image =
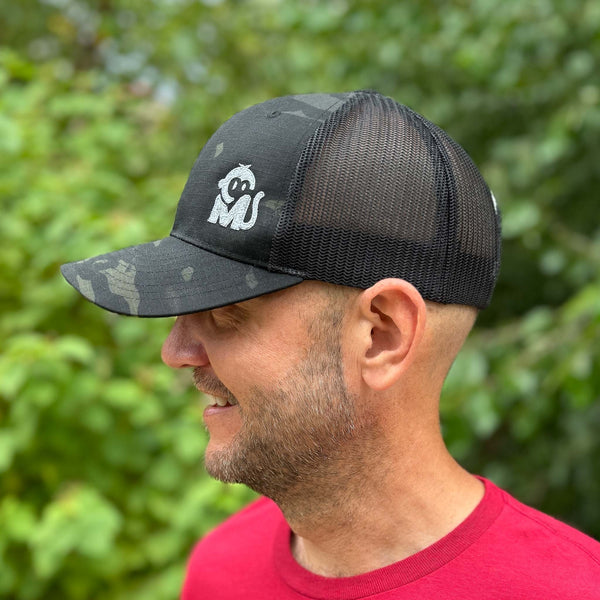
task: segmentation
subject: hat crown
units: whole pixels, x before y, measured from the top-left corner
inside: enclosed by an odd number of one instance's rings
[[[441,129],[407,107],[374,91],[361,91],[342,94],[313,94],[276,98],[245,109],[224,123],[202,149],[182,194],[172,235],[211,252],[273,271],[365,289],[382,278],[397,277],[410,281],[427,300],[484,307],[489,303],[498,272],[500,255],[500,221],[492,194],[467,153]]]
[[[365,289],[385,277],[403,278],[414,285],[425,299],[445,303],[458,303],[484,308],[490,300],[500,265],[500,217],[493,196],[467,153],[441,129],[405,106],[370,90],[336,94],[311,94],[276,98],[247,108],[226,121],[207,142],[195,162],[180,199],[170,237],[61,266],[64,277],[89,300],[109,310],[125,314],[156,317],[192,313],[242,301],[311,279]]]

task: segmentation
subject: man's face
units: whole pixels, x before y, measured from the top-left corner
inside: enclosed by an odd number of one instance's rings
[[[205,412],[205,420],[210,436],[205,459],[206,468],[210,475],[222,481],[243,483],[264,495],[281,502],[310,485],[325,485],[348,468],[348,450],[358,451],[367,422],[359,413],[355,396],[348,393],[345,382],[341,345],[343,305],[321,293],[306,293],[301,286],[221,309],[180,317],[163,348],[163,360],[173,367],[194,366],[194,381],[199,389],[230,401],[234,406]]]

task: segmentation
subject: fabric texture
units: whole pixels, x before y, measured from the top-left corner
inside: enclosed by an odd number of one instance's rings
[[[600,543],[571,527],[521,503],[486,479],[481,478],[486,487],[484,498],[467,519],[445,537],[426,549],[397,563],[369,573],[347,578],[325,578],[307,571],[296,562],[290,551],[290,530],[277,505],[267,498],[261,498],[226,521],[197,544],[190,558],[181,598],[185,600],[215,599],[220,600],[316,599],[321,600],[429,600],[600,600]]]

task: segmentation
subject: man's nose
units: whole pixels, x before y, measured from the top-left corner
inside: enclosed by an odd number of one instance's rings
[[[195,327],[193,327],[193,318],[189,315],[177,317],[177,318],[170,332],[162,346],[161,357],[164,363],[173,368],[198,367],[206,366],[210,364],[205,348],[200,339]]]

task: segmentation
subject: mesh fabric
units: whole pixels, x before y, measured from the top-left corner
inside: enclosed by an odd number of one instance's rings
[[[271,268],[308,278],[365,289],[385,277],[403,278],[413,284],[425,299],[443,303],[469,304],[483,309],[489,303],[499,265],[500,251],[499,218],[486,183],[465,151],[442,130],[410,109],[376,92],[356,92],[314,132],[301,156],[289,188],[288,199],[276,230],[270,256]]]

